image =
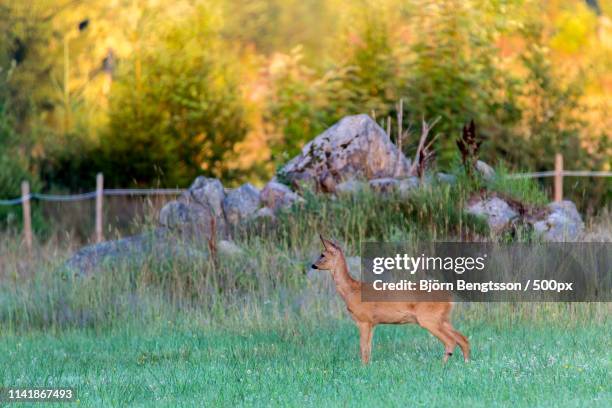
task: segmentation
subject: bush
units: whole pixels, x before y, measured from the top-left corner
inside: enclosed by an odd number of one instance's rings
[[[272,90],[266,120],[275,131],[276,137],[271,140],[271,147],[276,163],[280,164],[299,153],[304,144],[346,115],[373,113],[380,119],[395,115],[395,106],[404,88],[404,83],[400,53],[384,15],[362,10],[351,19],[354,23],[338,46],[340,55],[326,68],[315,69],[303,63],[302,47],[296,47],[288,55],[276,56],[276,60],[271,63]]]
[[[20,154],[17,143],[17,136],[13,129],[12,117],[7,111],[7,102],[2,100],[0,95],[0,199],[10,199],[19,197],[21,194],[21,182],[27,180],[32,184],[35,180],[31,175],[28,168],[28,159]],[[0,228],[7,227],[11,227],[21,223],[21,206],[0,206]]]
[[[244,103],[239,85],[239,77],[230,52],[219,44],[214,28],[214,19],[207,10],[199,9],[195,16],[178,22],[171,26],[147,48],[135,54],[131,60],[126,62],[113,86],[110,103],[110,124],[108,132],[101,140],[102,158],[100,165],[111,185],[124,185],[128,179],[136,184],[150,185],[159,180],[166,185],[188,185],[198,173],[226,179],[229,175],[223,162],[229,159],[236,143],[243,140],[247,132]]]

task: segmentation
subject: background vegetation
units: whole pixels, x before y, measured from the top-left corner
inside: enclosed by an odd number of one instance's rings
[[[517,406],[609,406],[612,399],[610,389],[611,303],[456,303],[453,324],[469,337],[473,348],[472,361],[466,365],[457,354],[444,366],[441,361],[443,349],[437,340],[416,326],[377,326],[371,366],[363,367],[358,357],[358,336],[328,272],[308,269],[321,250],[318,231],[335,238],[351,257],[358,254],[362,241],[402,241],[467,239],[472,233],[489,240],[486,225],[461,211],[464,202],[478,187],[462,179],[455,186],[437,185],[415,191],[408,199],[392,195],[383,198],[368,191],[334,200],[322,196],[306,195],[306,204],[283,211],[274,227],[262,220],[247,226],[234,237],[241,252],[219,258],[182,256],[180,250],[165,260],[144,251],[142,262],[119,257],[91,275],[79,275],[61,265],[78,244],[64,239],[45,241],[31,257],[12,234],[0,236],[0,348],[7,351],[0,356],[0,383],[23,387],[30,384],[74,386],[81,404],[88,406],[199,406],[272,405],[355,406],[383,404],[395,406],[483,406],[510,404]],[[492,187],[530,204],[542,203],[543,194],[532,181],[499,179]],[[590,234],[602,227],[603,235],[590,235],[595,239],[611,240],[612,219],[608,214],[587,226]],[[523,243],[530,238],[519,234],[511,238]],[[359,276],[357,267],[351,261],[351,274]]]
[[[404,128],[411,128],[404,149],[413,154],[422,119],[441,118],[434,130],[440,133],[435,146],[439,168],[460,175],[455,186],[433,184],[406,198],[365,193],[336,199],[305,194],[305,204],[280,214],[277,225],[250,224],[236,234],[237,255],[216,258],[173,257],[163,260],[143,252],[144,263],[123,259],[85,277],[62,268],[65,259],[81,245],[59,221],[62,214],[87,230],[93,221],[92,202],[67,204],[54,214],[34,207],[37,227],[52,219],[60,233],[36,241],[32,254],[21,244],[20,207],[0,207],[0,386],[73,386],[83,406],[375,405],[424,406],[610,406],[611,304],[458,304],[454,322],[473,342],[473,361],[467,365],[455,358],[441,366],[442,351],[436,340],[416,327],[380,327],[375,337],[373,364],[363,368],[358,359],[358,339],[328,276],[307,269],[321,250],[317,235],[321,231],[339,241],[352,256],[364,240],[489,239],[485,224],[462,212],[466,198],[481,186],[462,176],[454,142],[465,122],[473,118],[486,139],[481,158],[501,169],[491,188],[528,204],[540,205],[549,201],[545,188],[530,180],[510,180],[502,176],[508,170],[551,170],[554,152],[563,152],[569,169],[611,170],[612,4],[609,0],[461,0],[176,0],[6,0],[0,3],[0,199],[18,197],[20,180],[29,179],[34,192],[91,191],[95,173],[104,172],[107,187],[186,187],[197,173],[220,177],[228,187],[247,180],[262,184],[307,141],[345,115],[366,112],[384,126],[388,117],[396,118],[398,100],[405,101]],[[566,186],[584,209],[604,209],[587,223],[590,238],[610,241],[609,180],[587,179]],[[133,223],[127,201],[105,200],[106,212],[115,205]],[[142,231],[152,227],[146,218],[132,229]],[[506,238],[523,242],[533,238],[520,233]]]
[[[169,4],[152,0],[78,1],[7,0],[0,8],[0,158],[0,197],[17,196],[16,178],[30,177],[40,190],[88,190],[96,172],[103,171],[110,186],[184,186],[198,173],[216,176],[231,184],[266,181],[276,167],[298,152],[301,145],[344,115],[365,112],[384,122],[387,116],[395,117],[398,99],[405,98],[405,124],[418,134],[421,117],[432,119],[440,116],[438,154],[441,166],[452,161],[454,141],[463,123],[473,118],[487,139],[484,160],[491,162],[505,161],[514,169],[551,170],[554,152],[561,151],[572,169],[610,169],[610,74],[612,66],[612,4],[608,1],[467,1],[447,0],[439,2],[383,0],[231,1],[183,0]],[[605,195],[601,180],[587,194]],[[405,148],[414,149],[414,139]]]

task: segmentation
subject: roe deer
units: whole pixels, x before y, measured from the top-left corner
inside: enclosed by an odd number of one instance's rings
[[[416,323],[427,330],[441,341],[445,345],[444,363],[451,356],[455,348],[459,344],[465,361],[469,361],[470,347],[468,339],[462,334],[453,328],[449,320],[452,307],[450,295],[448,293],[448,301],[432,302],[421,301],[389,302],[362,302],[362,282],[354,279],[350,275],[342,249],[334,243],[320,236],[325,250],[311,268],[331,271],[337,291],[346,304],[348,311],[358,327],[360,334],[360,342],[361,358],[364,364],[369,363],[374,327],[379,324],[397,324]]]

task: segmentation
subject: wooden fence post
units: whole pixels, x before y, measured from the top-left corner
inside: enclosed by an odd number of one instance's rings
[[[555,156],[555,164],[554,187],[554,201],[559,202],[563,200],[563,157],[559,152]]]
[[[103,178],[103,174],[98,172],[96,179],[96,215],[95,224],[96,242],[99,243],[103,241]]]
[[[23,219],[24,237],[24,241],[29,252],[32,250],[32,226],[31,217],[30,194],[30,189],[28,181],[23,181],[21,185],[22,197]]]

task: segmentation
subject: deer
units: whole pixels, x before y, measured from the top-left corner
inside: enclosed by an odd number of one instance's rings
[[[350,274],[343,251],[339,245],[320,236],[324,249],[317,261],[311,266],[313,269],[330,271],[335,284],[336,290],[345,303],[348,311],[359,331],[360,337],[360,349],[362,364],[367,365],[370,361],[374,328],[379,324],[405,324],[416,323],[429,332],[444,344],[443,361],[445,364],[459,344],[465,362],[469,362],[470,352],[470,344],[467,338],[453,327],[450,321],[450,316],[453,304],[451,294],[445,294],[441,297],[441,301],[418,301],[418,293],[413,301],[366,302],[362,301],[362,290],[369,285],[353,278]]]

